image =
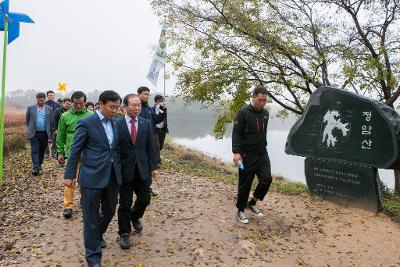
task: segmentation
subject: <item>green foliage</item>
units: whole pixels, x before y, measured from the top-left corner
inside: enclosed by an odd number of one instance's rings
[[[380,182],[381,194],[382,192],[383,212],[385,213],[389,216],[395,221],[399,223],[400,223],[400,194],[394,192],[386,187],[385,184],[381,183]]]
[[[276,115],[276,117],[281,118],[282,120],[288,117],[289,115],[288,111],[285,109],[280,109]]]
[[[217,137],[221,137],[226,128],[226,124],[232,122],[235,114],[248,99],[250,89],[256,85],[263,85],[268,88],[271,98],[285,110],[298,114],[302,113],[312,92],[322,85],[330,85],[364,94],[393,104],[396,99],[400,75],[398,49],[400,42],[397,19],[400,9],[393,1],[362,1],[312,0],[308,1],[290,0],[234,0],[230,1],[216,0],[183,1],[179,0],[152,0],[152,6],[159,15],[167,16],[169,24],[168,33],[170,61],[175,66],[175,73],[178,77],[177,91],[188,100],[198,100],[206,106],[218,103],[220,108],[214,131]]]
[[[304,184],[292,182],[287,181],[287,180],[282,177],[274,177],[272,185],[272,189],[273,189],[281,193],[283,193],[289,195],[295,195],[304,194],[308,195],[309,193],[307,186]]]
[[[217,138],[223,138],[226,131],[226,125],[233,122],[236,115],[236,111],[245,105],[246,100],[249,99],[250,94],[249,89],[250,85],[246,79],[243,79],[239,84],[235,92],[232,100],[222,101],[220,103],[220,107],[221,113],[217,117],[217,121],[214,127],[214,133]]]

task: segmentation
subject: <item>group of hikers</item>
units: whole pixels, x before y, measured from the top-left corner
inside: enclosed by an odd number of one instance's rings
[[[64,205],[63,216],[67,219],[73,217],[75,186],[78,181],[81,198],[80,202],[83,212],[83,230],[86,260],[89,266],[101,266],[102,249],[107,248],[103,236],[116,211],[118,215],[119,243],[122,249],[128,249],[132,246],[131,238],[132,226],[137,233],[143,230],[141,220],[152,197],[159,195],[151,186],[153,180],[157,177],[161,162],[160,151],[163,146],[168,129],[167,120],[167,106],[163,96],[157,94],[154,99],[155,104],[152,108],[149,104],[150,88],[142,86],[138,88],[136,94],[128,94],[122,99],[118,93],[111,90],[103,91],[100,95],[97,103],[88,102],[85,93],[81,91],[74,91],[70,98],[55,100],[55,93],[51,91],[36,94],[36,103],[28,108],[26,114],[26,123],[31,147],[32,173],[35,177],[40,174],[46,153],[58,162],[59,166],[64,168]],[[253,90],[251,103],[239,111],[235,119],[232,136],[233,162],[239,166],[239,175],[236,218],[243,223],[249,223],[245,210],[246,207],[259,218],[263,215],[256,205],[257,200],[263,200],[272,181],[270,164],[266,146],[266,137],[269,114],[265,109],[268,93],[264,87],[257,87]],[[249,197],[255,174],[258,178],[258,185],[249,201]]]

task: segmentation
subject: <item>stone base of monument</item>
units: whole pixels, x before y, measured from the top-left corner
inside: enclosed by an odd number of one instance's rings
[[[355,165],[311,158],[306,158],[305,163],[305,174],[308,187],[311,193],[333,202],[348,206],[356,207],[375,212],[382,210],[379,186],[378,182],[379,176],[377,169],[369,167]]]

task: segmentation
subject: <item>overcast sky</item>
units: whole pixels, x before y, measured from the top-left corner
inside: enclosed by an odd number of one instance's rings
[[[41,90],[56,89],[58,81],[67,83],[68,91],[79,90],[87,91],[112,89],[117,91],[122,95],[136,90],[138,86],[147,85],[153,92],[154,88],[146,78],[147,73],[152,57],[153,48],[157,45],[161,28],[159,23],[160,19],[154,15],[148,0],[115,0],[111,1],[99,0],[10,0],[10,12],[17,12],[26,13],[34,20],[35,24],[21,24],[20,37],[13,42],[8,48],[7,63],[7,91],[18,89],[32,89]],[[174,85],[171,80],[167,84],[167,93],[172,93]],[[162,90],[162,83],[160,79],[158,92]]]

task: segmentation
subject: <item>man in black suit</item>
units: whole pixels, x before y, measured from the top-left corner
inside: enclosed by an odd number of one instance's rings
[[[119,143],[122,169],[122,177],[123,183],[120,189],[120,193],[118,213],[118,218],[120,241],[121,249],[128,249],[131,245],[130,237],[131,229],[131,221],[136,231],[140,232],[143,228],[140,221],[146,209],[150,202],[150,188],[152,177],[155,178],[158,173],[157,168],[155,144],[151,121],[138,116],[141,111],[141,102],[139,97],[134,94],[129,94],[123,100],[125,115],[116,121],[119,134]],[[133,207],[132,208],[133,196],[134,191],[137,197]]]
[[[120,158],[119,151],[118,130],[112,117],[118,112],[120,106],[121,100],[120,96],[114,91],[105,91],[99,96],[100,109],[91,115],[79,120],[64,175],[64,185],[72,187],[77,171],[78,162],[80,162],[79,176],[78,182],[80,186],[82,201],[84,232],[85,257],[89,266],[97,267],[101,267],[102,248],[106,247],[103,235],[106,231],[108,226],[114,215],[117,203],[119,187],[122,183]]]

